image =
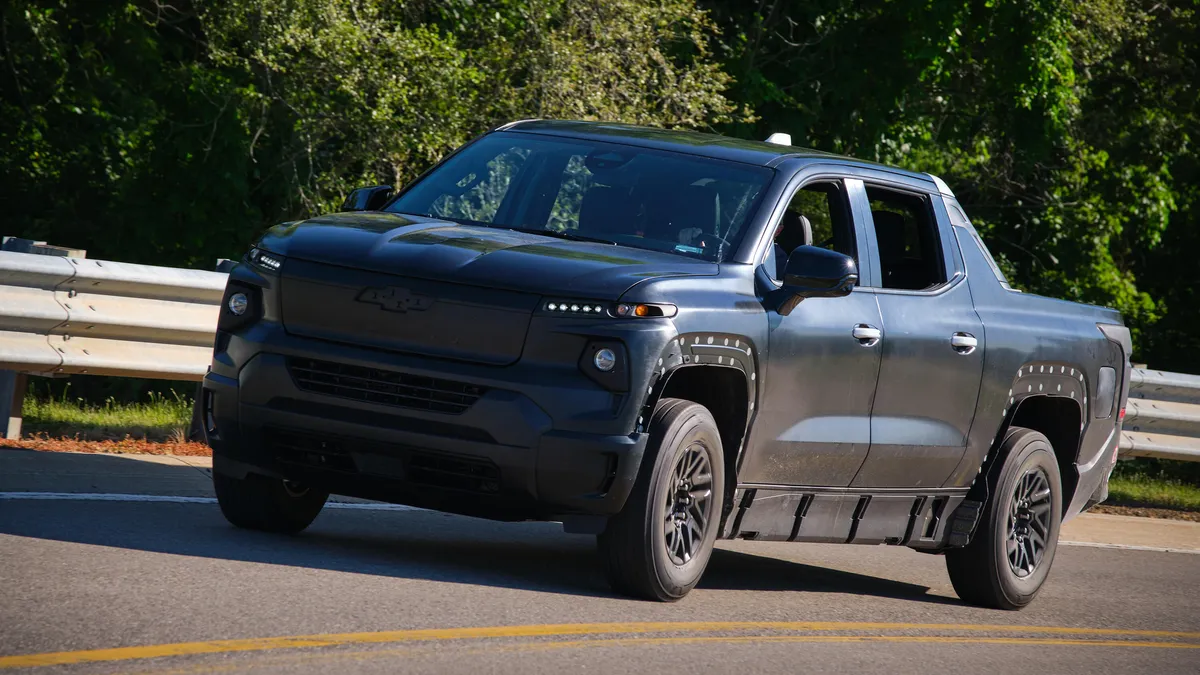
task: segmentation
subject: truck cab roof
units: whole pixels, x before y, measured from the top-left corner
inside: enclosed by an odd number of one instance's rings
[[[677,152],[698,156],[773,168],[788,159],[814,160],[881,169],[905,177],[925,181],[932,180],[944,195],[953,196],[950,190],[942,180],[932,175],[813,149],[686,130],[676,130],[615,123],[548,120],[521,120],[501,126],[497,130],[596,140]]]

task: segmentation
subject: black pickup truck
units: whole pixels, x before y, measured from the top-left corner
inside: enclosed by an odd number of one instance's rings
[[[505,125],[467,144],[397,194],[384,185],[354,191],[340,213],[273,227],[231,273],[200,406],[215,460],[214,485],[223,513],[235,526],[296,533],[311,523],[331,492],[500,520],[558,520],[570,532],[593,534],[614,589],[651,600],[679,600],[699,581],[717,538],[900,545],[945,556],[954,588],[968,602],[1013,610],[1031,602],[1051,568],[1061,522],[1106,498],[1130,375],[1130,335],[1116,311],[1026,294],[1011,288],[948,187],[932,176],[773,143],[612,124],[528,121]]]

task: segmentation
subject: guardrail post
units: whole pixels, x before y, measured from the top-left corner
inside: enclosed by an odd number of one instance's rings
[[[23,402],[27,386],[27,374],[12,371],[0,370],[0,433],[0,437],[8,439],[19,439],[21,435]],[[86,250],[52,245],[45,242],[9,236],[0,238],[0,250],[22,253],[81,258],[86,258]]]
[[[21,434],[23,400],[27,384],[27,379],[25,374],[9,371],[0,371],[0,431],[3,431],[2,437],[8,439],[19,439]]]

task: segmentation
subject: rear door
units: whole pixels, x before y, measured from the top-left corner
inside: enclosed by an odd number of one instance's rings
[[[882,178],[877,181],[866,180],[862,190],[852,194],[857,216],[868,223],[868,253],[878,271],[875,290],[883,326],[880,371],[871,418],[871,445],[865,461],[850,485],[857,487],[941,487],[964,455],[978,397],[983,368],[984,336],[982,324],[974,308],[961,259],[941,197]]]

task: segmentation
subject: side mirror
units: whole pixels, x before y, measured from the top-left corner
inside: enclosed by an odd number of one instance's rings
[[[393,194],[392,186],[379,185],[370,187],[359,188],[351,191],[339,209],[344,212],[369,211],[379,210]]]
[[[797,296],[804,297],[841,297],[849,294],[858,281],[858,272],[855,260],[851,257],[838,252],[809,245],[804,245],[795,249],[789,257],[785,269],[784,288]]]

